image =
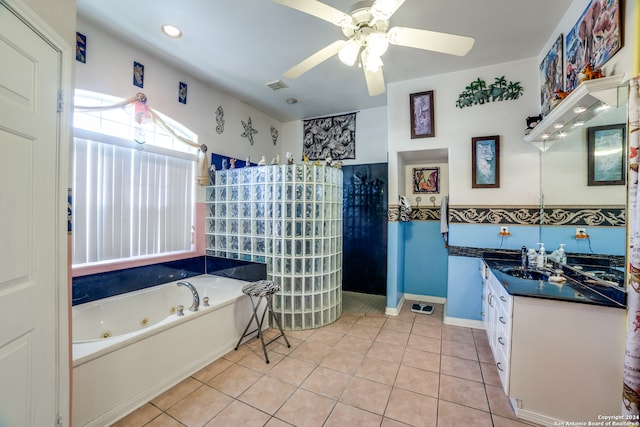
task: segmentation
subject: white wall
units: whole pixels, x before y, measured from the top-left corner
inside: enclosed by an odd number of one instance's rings
[[[345,165],[354,164],[387,163],[387,108],[385,107],[367,109],[358,111],[356,117],[356,159],[342,161]],[[291,152],[296,161],[302,158],[302,149],[303,125],[302,121],[291,121],[283,124],[282,129],[283,152]]]
[[[405,184],[401,194],[406,196],[410,202],[412,206],[418,205],[422,207],[437,207],[441,205],[442,197],[449,194],[449,163],[422,163],[420,164],[413,164],[404,167],[404,178]],[[436,167],[440,168],[439,173],[439,193],[413,193],[413,172],[414,168],[423,168],[425,167]],[[415,199],[420,196],[420,203]],[[431,197],[435,198],[433,202],[431,201]]]
[[[397,200],[398,192],[406,188],[404,166],[398,157],[398,153],[421,150],[448,149],[450,204],[455,205],[537,205],[539,201],[539,155],[537,149],[523,141],[523,132],[526,126],[525,117],[539,113],[538,98],[537,65],[536,58],[418,79],[388,85],[389,159],[389,201]],[[471,138],[491,135],[500,135],[500,156],[501,180],[499,189],[471,189]],[[455,104],[458,97],[470,83],[480,77],[488,85],[503,75],[507,81],[519,82],[524,88],[524,94],[517,100],[499,101],[459,109]],[[434,104],[435,138],[410,139],[409,94],[434,89]]]
[[[48,25],[65,39],[69,46],[74,47],[75,43],[76,13],[76,0],[24,0],[24,3],[28,5],[35,13],[45,20]]]
[[[272,141],[270,129],[273,125],[282,136],[282,125],[279,121],[217,89],[198,80],[168,65],[152,55],[145,53],[79,19],[76,30],[87,37],[87,60],[85,64],[76,61],[76,88],[99,92],[118,97],[126,98],[141,92],[147,96],[149,106],[181,123],[197,134],[200,142],[208,146],[208,154],[215,153],[243,159],[248,155],[255,162],[264,154],[270,160],[278,152],[282,152],[281,135],[275,147]],[[132,84],[133,61],[141,62],[145,67],[144,88],[138,88]],[[244,130],[241,121],[247,122],[249,117],[258,133],[254,135],[254,146],[250,145],[249,140],[240,136]],[[215,111],[219,106],[223,106],[225,125],[223,134],[216,133]],[[177,102],[179,81],[188,84],[188,97],[186,105]],[[204,190],[199,188],[197,201],[204,201]]]

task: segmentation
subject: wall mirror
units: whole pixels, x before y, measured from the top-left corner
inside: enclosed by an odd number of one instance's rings
[[[545,147],[540,154],[540,178],[541,210],[543,217],[540,229],[540,237],[550,252],[560,243],[566,243],[568,253],[575,251],[587,253],[624,256],[626,251],[626,229],[624,225],[615,227],[607,226],[608,220],[599,216],[606,211],[608,217],[612,217],[611,212],[618,212],[618,222],[626,217],[626,207],[627,191],[626,182],[620,185],[589,185],[588,156],[588,142],[589,128],[610,125],[627,123],[627,111],[628,85],[623,85],[617,89],[619,106],[601,110],[581,126],[568,130],[566,136]],[[575,237],[576,227],[585,227],[590,237],[581,241]],[[573,221],[585,221],[592,221],[591,225],[579,225]],[[624,170],[626,171],[626,151],[628,144],[624,148]],[[559,221],[563,226],[545,226],[550,223],[558,225]],[[612,210],[600,210],[605,207]]]

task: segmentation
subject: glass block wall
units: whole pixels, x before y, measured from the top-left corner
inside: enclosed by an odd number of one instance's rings
[[[268,278],[281,285],[281,291],[274,296],[274,307],[284,329],[309,329],[324,326],[337,320],[342,312],[342,170],[330,167],[300,164],[263,166],[215,171],[214,185],[207,187],[206,241],[208,255],[266,263]]]

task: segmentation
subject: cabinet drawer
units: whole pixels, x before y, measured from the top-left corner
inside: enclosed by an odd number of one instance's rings
[[[503,312],[507,318],[511,318],[513,310],[513,297],[506,291],[501,284],[496,290],[495,303],[499,311]]]
[[[496,359],[496,365],[503,388],[505,394],[509,395],[509,385],[510,363],[510,359],[508,355],[499,348],[495,355]],[[497,347],[502,347],[499,343]]]
[[[502,352],[505,356],[508,361],[510,359],[511,349],[511,324],[502,324],[498,321],[495,334],[496,334],[496,345],[498,352]]]

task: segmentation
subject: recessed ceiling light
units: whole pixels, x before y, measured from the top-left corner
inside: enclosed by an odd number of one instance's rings
[[[586,107],[582,106],[578,106],[573,109],[573,110],[575,114],[579,114],[584,112],[586,111]]]
[[[182,33],[180,29],[170,24],[165,24],[161,26],[161,31],[166,35],[169,37],[174,38],[178,38],[182,37]]]
[[[298,100],[294,98],[288,98],[286,101],[286,103],[290,105],[295,104],[299,101]]]

